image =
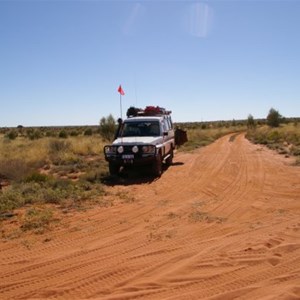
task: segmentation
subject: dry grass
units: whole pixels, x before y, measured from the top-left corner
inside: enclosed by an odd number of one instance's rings
[[[224,126],[226,127],[212,128],[206,128],[202,129],[201,127],[187,129],[188,141],[188,142],[183,145],[180,149],[182,151],[190,151],[195,149],[201,147],[205,146],[213,142],[219,138],[227,134],[238,132],[241,132],[246,130],[246,126]]]
[[[67,202],[73,202],[68,206],[79,207],[82,201],[91,200],[103,195],[104,191],[101,181],[102,177],[107,174],[107,167],[103,155],[103,143],[100,137],[94,136],[85,136],[71,137],[64,139],[49,137],[33,140],[18,136],[15,140],[6,139],[3,134],[0,138],[0,178],[1,182],[9,185],[0,191],[0,214],[8,212],[25,205],[46,204],[58,204],[62,206]]]
[[[257,144],[261,144],[265,145],[271,149],[276,150],[278,153],[290,156],[297,156],[297,162],[299,161],[300,153],[300,126],[297,125],[297,123],[290,123],[288,124],[284,124],[276,128],[272,128],[268,126],[264,126],[254,129],[248,131],[246,137],[252,142]]]

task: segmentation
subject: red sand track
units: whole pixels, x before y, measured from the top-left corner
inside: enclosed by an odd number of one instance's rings
[[[175,160],[175,165],[169,168],[160,179],[150,183],[114,186],[108,188],[111,193],[124,192],[129,196],[134,195],[135,201],[120,201],[110,208],[97,207],[86,212],[75,212],[66,216],[60,229],[46,234],[50,241],[42,241],[46,236],[30,236],[39,240],[26,247],[20,239],[0,243],[0,299],[54,298],[59,299],[212,299],[300,299],[300,167],[291,166],[291,161],[259,146],[251,144],[241,135],[231,137],[227,136],[207,147],[191,153],[177,153]]]

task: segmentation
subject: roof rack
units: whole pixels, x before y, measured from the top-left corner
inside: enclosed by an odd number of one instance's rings
[[[128,118],[132,117],[141,116],[155,116],[170,115],[171,113],[171,111],[169,111],[164,108],[157,106],[146,106],[145,109],[138,108],[134,107],[130,107],[127,111],[127,116]]]

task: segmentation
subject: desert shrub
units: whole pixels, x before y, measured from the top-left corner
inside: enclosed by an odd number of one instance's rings
[[[35,232],[40,233],[42,233],[43,230],[46,229],[54,218],[53,216],[53,212],[51,209],[47,208],[40,209],[36,208],[31,208],[26,211],[21,229],[24,231],[33,230],[40,230]]]
[[[70,136],[75,137],[79,135],[81,133],[79,131],[73,130],[70,132]]]
[[[272,130],[268,127],[264,126],[265,127],[262,127],[254,129],[248,129],[247,133],[246,134],[246,138],[247,138],[251,141],[256,144],[260,144],[267,145],[270,143],[270,138]],[[271,141],[272,144],[275,141]]]
[[[15,130],[11,130],[7,133],[6,133],[5,137],[9,139],[9,140],[13,140],[17,138],[18,136],[18,132]]]
[[[290,149],[291,154],[296,156],[300,156],[300,147],[299,146],[295,146],[293,145]]]
[[[247,120],[247,127],[248,129],[252,129],[255,128],[256,124],[255,125],[254,117],[250,114],[249,113]]]
[[[277,130],[273,130],[275,131],[269,131],[271,132],[267,133],[267,139],[269,143],[278,143],[280,141],[281,137],[281,136]]]
[[[43,134],[41,130],[37,129],[29,129],[27,132],[27,137],[31,140],[35,140],[43,137]]]
[[[69,151],[71,148],[71,143],[68,141],[62,141],[57,139],[53,139],[49,141],[49,152],[52,153],[62,152]]]
[[[27,133],[28,138],[31,140],[36,140],[42,138],[44,136],[41,130],[37,129],[33,130]]]
[[[282,117],[278,111],[273,108],[271,108],[267,116],[267,124],[271,127],[278,127],[282,121]]]
[[[84,179],[74,182],[68,179],[48,178],[44,181],[34,180],[36,181],[26,181],[13,184],[6,189],[0,192],[0,213],[10,211],[27,204],[35,205],[36,204],[61,204],[67,200],[74,203],[79,203],[85,200],[89,200],[101,196],[104,192],[103,186],[100,182],[100,173],[95,179],[87,181]]]
[[[116,126],[116,122],[113,116],[111,114],[107,117],[102,117],[100,121],[100,124],[99,131],[104,140],[110,141],[113,140],[114,134],[115,136]]]
[[[35,163],[31,163],[26,161],[22,159],[4,159],[0,161],[0,168],[1,176],[10,180],[19,181],[23,179],[31,173],[35,168]]]
[[[45,174],[41,174],[41,173],[35,171],[24,179],[25,182],[39,182],[37,183],[45,182],[49,180],[49,176]]]
[[[300,133],[297,133],[297,131],[295,132],[290,132],[286,133],[285,138],[286,141],[290,144],[297,145],[295,146],[300,146]]]
[[[47,138],[48,137],[57,137],[57,133],[53,130],[47,130],[45,134]]]
[[[22,206],[25,204],[24,199],[24,198],[21,193],[17,190],[16,190],[11,187],[10,187],[4,191],[0,191],[0,213],[6,212],[14,210],[14,209]]]
[[[67,138],[68,136],[67,132],[65,130],[61,130],[58,135],[59,138]]]
[[[86,129],[84,132],[84,136],[92,136],[93,134],[93,130],[90,128]]]

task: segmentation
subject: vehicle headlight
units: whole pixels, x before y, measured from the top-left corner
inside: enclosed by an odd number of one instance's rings
[[[104,150],[106,154],[115,154],[116,152],[116,147],[114,146],[105,146]]]
[[[123,146],[119,146],[117,149],[117,152],[120,154],[124,152],[124,147]]]
[[[147,146],[143,146],[142,149],[143,153],[154,154],[155,152],[155,146],[149,145]]]
[[[137,153],[139,151],[138,146],[137,147],[136,145],[132,147],[132,151],[133,153]]]

